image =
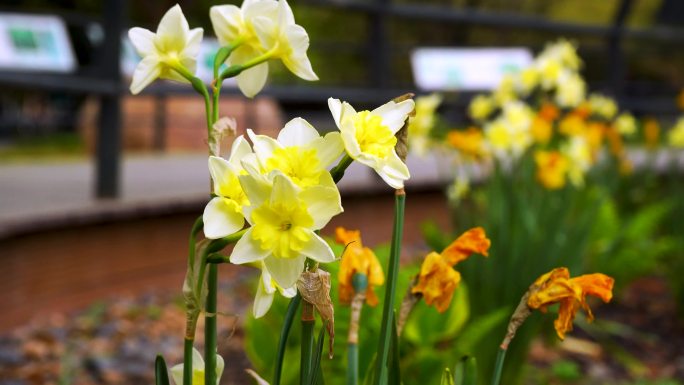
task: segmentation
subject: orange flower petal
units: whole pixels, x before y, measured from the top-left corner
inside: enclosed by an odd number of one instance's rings
[[[477,227],[469,230],[464,233],[442,251],[442,255],[450,265],[454,265],[466,259],[473,253],[478,253],[484,256],[488,256],[488,250],[492,242],[486,237],[486,233],[482,227]]]

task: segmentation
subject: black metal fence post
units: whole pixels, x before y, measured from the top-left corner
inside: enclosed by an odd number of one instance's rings
[[[119,196],[120,188],[121,123],[121,113],[120,92],[102,94],[100,98],[100,106],[98,130],[96,146],[96,180],[95,193],[97,198],[115,198]],[[123,28],[123,20],[125,12],[125,0],[106,0],[103,5],[103,25],[105,32],[105,36],[101,54],[101,67],[102,75],[105,79],[110,80],[115,84],[120,84],[121,80],[120,60],[121,54],[121,32]]]

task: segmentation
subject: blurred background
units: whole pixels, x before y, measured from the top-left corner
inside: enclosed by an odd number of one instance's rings
[[[127,92],[131,74],[138,60],[125,31],[135,25],[153,30],[173,1],[5,0],[0,7],[0,265],[3,316],[0,320],[0,384],[151,384],[153,356],[162,351],[170,364],[180,361],[184,320],[179,291],[185,274],[187,233],[207,201],[206,145],[203,101],[187,86],[159,80],[136,97]],[[557,221],[584,230],[575,238],[560,226],[549,245],[531,247],[521,234],[514,243],[525,253],[575,253],[573,273],[602,271],[618,279],[614,302],[596,308],[597,318],[607,314],[605,323],[580,323],[576,339],[557,345],[546,328],[519,345],[520,362],[511,362],[510,382],[566,384],[620,383],[629,384],[684,384],[684,214],[684,183],[681,150],[667,144],[667,134],[684,113],[684,2],[677,0],[432,0],[291,0],[297,23],[305,27],[312,41],[308,56],[321,81],[309,84],[294,77],[279,63],[273,63],[266,89],[252,100],[242,97],[236,87],[227,81],[221,100],[221,114],[236,118],[240,134],[247,128],[273,136],[291,117],[302,116],[323,132],[336,129],[327,108],[327,97],[338,97],[360,108],[372,108],[406,92],[440,94],[439,124],[450,129],[472,126],[467,107],[475,95],[496,89],[504,76],[524,69],[548,43],[565,37],[577,48],[588,90],[608,95],[640,122],[657,121],[656,135],[639,122],[638,135],[627,144],[635,171],[625,176],[597,173],[580,193],[563,196],[557,206],[574,203]],[[469,168],[472,196],[453,200],[454,164],[446,151],[409,155],[410,180],[403,256],[407,270],[457,232],[472,224],[491,230],[516,226],[477,210],[491,197],[491,178],[484,168]],[[384,247],[391,235],[391,194],[372,171],[353,165],[340,185],[346,210],[323,233],[329,236],[337,225],[361,229],[366,245]],[[251,305],[254,273],[245,267],[221,266],[225,316],[219,348],[230,363],[222,383],[249,383],[241,369],[262,365],[256,346],[242,351],[246,330]],[[476,261],[464,267],[464,287],[472,286],[469,304],[452,308],[471,308],[462,325],[494,325],[478,332],[498,342],[508,309],[491,301],[492,294],[509,287],[492,281],[516,280],[514,287],[525,287],[540,273],[532,268],[515,278],[510,267],[492,262],[506,257],[492,252],[489,271]],[[208,17],[212,1],[178,1],[192,27],[205,28],[197,75],[208,81],[217,43]],[[406,365],[424,374],[444,364],[444,356],[466,353],[467,347],[454,352],[444,347],[464,339],[460,331],[418,340],[430,341],[431,348],[406,357]],[[538,221],[529,231],[543,234],[554,221],[552,210],[548,222]],[[508,188],[524,200],[535,195],[514,182]],[[472,351],[488,357],[475,347],[487,339],[471,341]],[[550,325],[552,316],[539,316],[537,321]],[[569,238],[580,248],[563,249]],[[489,299],[471,293],[491,291]]]

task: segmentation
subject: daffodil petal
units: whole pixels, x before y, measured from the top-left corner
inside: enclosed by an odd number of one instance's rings
[[[260,205],[269,198],[271,191],[271,187],[265,179],[259,174],[255,175],[251,174],[239,175],[238,179],[243,190],[250,200],[250,206],[258,207]],[[249,219],[249,215],[245,217]],[[242,164],[246,165],[248,164],[244,163]]]
[[[361,154],[361,149],[359,144],[356,139],[352,121],[344,123],[345,128],[341,130],[341,137],[346,151],[349,156],[356,160],[358,159]]]
[[[225,363],[223,357],[218,354],[216,354],[216,385],[218,385],[223,372],[225,367]]]
[[[236,211],[235,208],[237,204],[229,206],[227,198],[215,197],[208,203],[203,212],[204,232],[205,236],[209,239],[217,239],[227,236],[240,230],[244,225],[244,219],[242,213]]]
[[[252,238],[252,227],[245,232],[242,237],[236,244],[230,257],[230,262],[234,264],[241,264],[263,260],[270,254],[270,251],[262,249],[258,243]]]
[[[314,221],[313,229],[320,229],[326,226],[332,217],[343,212],[339,191],[335,188],[320,186],[311,186],[300,193],[300,197],[307,205],[308,210]]]
[[[264,62],[241,72],[237,77],[238,87],[247,98],[252,98],[262,90],[266,82],[268,75],[268,63]]]
[[[197,370],[204,371],[205,369],[205,363],[201,354],[197,349],[193,347],[192,352],[193,361],[192,364],[193,370]]]
[[[241,166],[240,160],[253,152],[252,151],[251,147],[245,138],[240,134],[234,141],[231,147],[230,157],[229,155],[228,163],[238,167]]]
[[[271,306],[274,298],[274,293],[269,293],[264,290],[264,284],[261,279],[259,281],[256,294],[253,306],[253,314],[255,318],[260,318],[267,313]]]
[[[328,99],[328,105],[334,120],[338,128],[341,128],[340,123],[341,116],[342,112],[342,104],[340,100],[332,97]]]
[[[286,0],[279,0],[278,3],[279,6],[278,11],[278,21],[280,25],[290,25],[295,23],[294,15],[291,8]]]
[[[138,27],[134,27],[129,30],[128,35],[131,42],[138,53],[141,57],[147,56],[154,53],[155,50],[154,45],[154,33],[146,29]]]
[[[317,155],[322,165],[327,168],[330,165],[337,160],[344,151],[344,144],[342,140],[340,132],[330,132],[323,137],[319,137],[309,143],[308,147],[316,149]]]
[[[262,167],[264,166],[263,163],[267,159],[271,157],[273,152],[277,149],[282,148],[282,145],[272,138],[265,135],[258,135],[254,133],[251,129],[247,129],[247,133],[253,144],[254,153],[255,153]]]
[[[382,168],[382,172],[383,172],[394,177],[406,180],[410,178],[410,173],[408,168],[404,162],[399,158],[397,154],[393,151],[390,155],[385,161]]]
[[[286,147],[291,146],[301,146],[306,145],[310,142],[319,138],[320,136],[317,130],[309,123],[304,118],[298,117],[288,121],[278,135],[277,140],[281,145]]]
[[[271,193],[271,205],[274,205],[280,202],[287,204],[293,202],[297,202],[298,189],[291,179],[283,174],[275,170],[275,175],[273,179],[273,189]]]
[[[306,52],[309,46],[309,37],[304,28],[298,25],[294,25],[286,27],[285,33],[291,49],[292,53],[282,58],[284,64],[293,74],[305,80],[312,81],[318,80],[317,76],[313,70],[310,61],[307,56]]]
[[[139,93],[156,79],[158,78],[161,72],[160,64],[156,56],[147,56],[137,65],[134,71],[130,88],[131,93],[135,95]]]
[[[202,39],[203,35],[203,28],[195,28],[190,30],[188,34],[188,39],[186,43],[185,48],[183,51],[184,55],[192,57],[196,57],[199,53]],[[195,69],[193,68],[191,72],[194,73]]]
[[[242,14],[240,8],[232,4],[228,5],[211,6],[210,10],[210,18],[214,31],[214,32],[222,46],[226,46],[235,40],[240,35],[240,27],[243,21]]]
[[[282,295],[287,298],[292,298],[297,294],[297,290],[296,286],[291,287],[289,288],[285,288],[278,286],[278,289],[281,294]]]
[[[223,185],[224,186],[231,181],[233,174],[233,170],[230,164],[225,159],[218,157],[214,156],[210,156],[208,160],[208,164],[210,175],[214,183],[214,193],[219,195]]]
[[[175,385],[183,385],[183,373],[184,365],[182,364],[177,364],[170,369],[171,375]]]
[[[292,287],[296,283],[304,268],[306,257],[302,255],[294,258],[278,258],[271,255],[264,260],[265,265],[278,285],[285,287]]]
[[[156,31],[158,40],[159,38],[163,39],[157,43],[161,43],[166,49],[173,49],[180,51],[187,40],[187,36],[189,32],[189,26],[180,6],[177,4],[168,10],[161,20]]]
[[[387,126],[394,135],[399,129],[401,129],[408,115],[415,107],[415,102],[411,98],[398,103],[391,101],[377,108],[370,113],[374,115],[378,115],[382,117],[383,125]]]
[[[305,229],[309,236],[309,240],[304,245],[300,253],[309,258],[322,263],[329,263],[335,261],[335,256],[332,250],[326,241],[309,229]]]

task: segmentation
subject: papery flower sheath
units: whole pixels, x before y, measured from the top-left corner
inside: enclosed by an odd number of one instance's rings
[[[199,351],[194,347],[192,350],[192,361],[193,365],[192,376],[192,385],[204,385],[205,377],[205,363],[203,358]],[[184,364],[179,364],[174,366],[170,370],[173,381],[177,385],[183,385],[183,374]],[[216,357],[216,384],[220,383],[219,382],[225,366],[223,358],[217,354]]]
[[[395,135],[403,126],[409,114],[413,111],[415,104],[411,98],[398,103],[391,101],[371,111],[363,111],[357,112],[350,104],[330,97],[328,104],[336,124],[340,130],[345,149],[348,155],[355,160],[374,169],[387,184],[396,189],[403,188],[405,180],[409,179],[410,175],[408,168],[396,153],[395,148],[397,141]]]
[[[184,69],[191,73],[195,72],[197,59],[203,34],[203,28],[190,29],[179,5],[174,5],[162,18],[155,33],[143,28],[135,27],[130,29],[128,35],[135,49],[142,58],[141,62],[136,66],[130,88],[132,95],[140,92],[157,78],[168,79],[188,83],[188,79],[178,73],[176,69]]]
[[[612,299],[613,278],[600,273],[589,274],[571,278],[567,268],[561,266],[539,277],[533,284],[527,304],[532,309],[538,309],[543,312],[547,311],[547,307],[556,303],[560,304],[558,316],[554,324],[558,337],[562,340],[567,332],[571,331],[573,327],[572,323],[578,310],[582,308],[587,314],[587,319],[591,322],[594,318],[593,314],[586,301],[587,295],[599,297],[606,303]]]
[[[374,291],[374,287],[383,285],[385,280],[382,268],[374,252],[369,248],[363,246],[359,230],[348,230],[342,227],[337,227],[335,233],[337,242],[345,246],[338,276],[339,288],[339,298],[341,303],[346,304],[350,304],[354,296],[355,292],[352,282],[354,274],[362,274],[366,276],[368,281],[368,285],[366,291],[366,303],[371,306],[376,306],[379,301]]]
[[[244,225],[244,218],[242,212],[243,206],[248,205],[249,201],[239,182],[238,175],[244,172],[240,160],[251,153],[251,149],[244,137],[238,136],[233,143],[229,160],[213,156],[209,157],[209,169],[213,184],[215,197],[210,200],[203,212],[204,231],[206,238],[215,239],[227,236],[241,229]]]

